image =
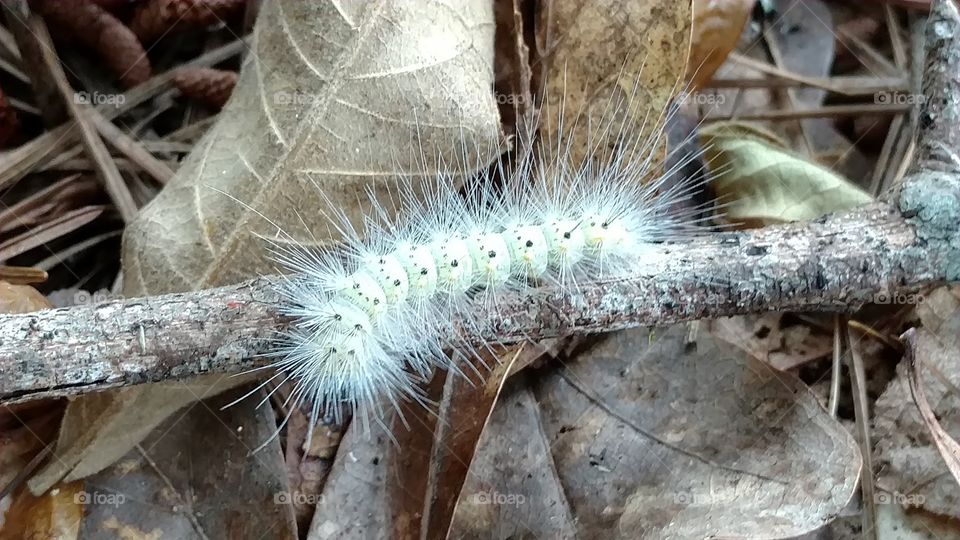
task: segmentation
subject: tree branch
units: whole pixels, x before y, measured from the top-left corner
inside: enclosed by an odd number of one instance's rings
[[[635,326],[665,325],[681,321],[778,310],[854,311],[867,302],[917,302],[914,292],[960,278],[960,159],[956,159],[960,133],[960,18],[953,0],[936,1],[928,28],[926,98],[920,121],[920,159],[892,199],[805,223],[769,227],[752,231],[718,234],[680,244],[661,245],[636,263],[636,276],[628,280],[586,285],[568,295],[547,289],[506,298],[494,314],[479,306],[466,318],[488,322],[491,333],[483,339],[504,342],[551,337],[578,332],[603,332]],[[0,403],[96,391],[108,388],[213,373],[239,372],[268,362],[259,355],[270,351],[272,337],[289,323],[276,313],[279,299],[273,278],[260,278],[230,287],[0,317]],[[463,330],[461,337],[471,339],[472,334]]]
[[[907,294],[944,281],[945,258],[917,236],[916,226],[889,203],[879,203],[807,223],[770,227],[753,231],[719,234],[681,244],[663,245],[637,263],[637,276],[629,280],[587,285],[575,293],[563,294],[547,288],[505,299],[496,313],[479,306],[469,315],[490,323],[488,340],[505,342],[552,337],[578,332],[601,332],[636,326],[664,325],[694,319],[776,310],[854,310],[868,301],[913,301]],[[236,286],[0,317],[0,401],[9,403],[49,396],[63,396],[121,386],[214,373],[237,372],[267,363],[260,355],[269,352],[274,335],[288,323],[274,311],[280,300],[275,288],[277,277],[255,279]]]

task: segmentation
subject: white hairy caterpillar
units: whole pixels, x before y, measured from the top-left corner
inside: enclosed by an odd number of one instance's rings
[[[650,136],[632,136],[628,117],[617,120],[602,117],[591,135],[586,159],[575,163],[568,141],[546,142],[534,153],[531,137],[525,137],[520,159],[473,167],[481,173],[462,194],[452,177],[441,175],[419,186],[401,179],[392,202],[398,213],[370,194],[372,211],[359,231],[339,209],[330,208],[331,222],[344,240],[339,250],[317,251],[288,243],[276,249],[276,259],[292,276],[280,288],[286,303],[279,310],[294,321],[277,348],[276,374],[253,391],[275,380],[296,382],[285,404],[308,404],[312,419],[322,414],[342,423],[345,409],[353,411],[365,422],[382,419],[384,402],[396,408],[405,398],[426,404],[419,385],[437,368],[459,371],[444,350],[475,351],[475,342],[457,337],[452,321],[464,322],[478,336],[485,335],[480,321],[470,319],[470,303],[483,302],[495,308],[503,291],[523,292],[544,284],[574,290],[582,282],[626,276],[653,244],[687,236],[696,225],[699,208],[677,204],[689,199],[699,184],[684,181],[668,186],[673,169],[654,174],[657,151],[664,136],[662,127]],[[614,103],[607,111],[622,109]],[[616,140],[612,148],[603,143]]]

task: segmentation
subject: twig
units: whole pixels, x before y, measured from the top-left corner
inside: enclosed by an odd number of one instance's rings
[[[808,78],[804,80],[796,80],[772,76],[767,77],[715,78],[707,84],[707,88],[715,89],[728,88],[787,88],[807,86],[824,90],[828,92],[850,97],[872,96],[880,92],[886,92],[895,93],[909,90],[908,81],[901,77],[847,76],[837,76],[826,78]]]
[[[838,314],[834,316],[833,323],[833,357],[831,373],[831,380],[829,397],[827,410],[833,418],[837,416],[839,399],[841,372],[841,363],[843,349],[842,342],[842,333],[845,329],[847,322],[845,318]]]
[[[41,283],[47,280],[48,276],[46,271],[38,267],[28,267],[8,266],[0,265],[0,279],[14,285],[32,284]]]
[[[16,47],[12,49],[20,51],[24,58],[20,65],[28,72],[33,91],[35,101],[39,106],[44,123],[49,126],[54,126],[67,119],[67,112],[51,73],[43,68],[43,56],[42,49],[44,45],[39,41],[28,22],[30,11],[26,0],[15,0],[0,3],[4,13],[7,24],[16,43]]]
[[[892,203],[877,203],[842,214],[829,216],[807,224],[790,224],[749,231],[717,234],[680,244],[664,244],[637,262],[636,276],[630,280],[584,285],[576,293],[563,294],[549,288],[507,298],[493,311],[478,305],[469,317],[479,319],[488,330],[483,339],[505,343],[639,326],[664,325],[688,320],[774,310],[853,310],[879,295],[904,293],[943,282],[947,263],[937,244],[919,242],[917,230],[926,226],[924,221],[905,219]],[[280,300],[275,288],[276,278],[259,278],[238,285],[216,289],[0,317],[0,400],[11,402],[94,391],[113,387],[215,372],[237,372],[268,362],[256,356],[272,350],[272,337],[288,323],[275,312]]]
[[[40,53],[43,64],[60,93],[63,102],[69,115],[78,126],[81,140],[88,156],[94,163],[97,174],[124,221],[128,223],[133,220],[138,212],[138,208],[120,173],[90,119],[91,108],[77,99],[57,56],[52,39],[44,22],[37,14],[31,14],[27,20],[27,25],[40,45]]]
[[[918,338],[916,329],[910,328],[902,337],[906,345],[904,361],[908,362],[909,384],[911,393],[921,418],[928,431],[930,437],[951,474],[956,481],[960,483],[960,443],[953,439],[941,425],[926,396],[922,378],[922,371],[924,367],[933,368],[934,366],[924,366],[923,360],[918,354]],[[956,388],[944,377],[947,382],[944,386],[950,391],[951,387]]]
[[[869,115],[890,115],[899,114],[910,109],[910,105],[895,103],[888,104],[857,104],[829,105],[806,109],[798,109],[774,110],[751,114],[738,114],[707,116],[703,122],[725,121],[734,119],[744,121],[776,121],[815,118],[827,118]]]
[[[71,125],[67,124],[48,131],[4,156],[3,166],[0,170],[0,189],[7,187],[40,166],[53,153],[75,142],[77,134]],[[111,120],[136,107],[164,91],[172,88],[173,75],[170,71],[156,76],[118,96],[114,103],[101,105],[96,108],[106,119]],[[205,66],[217,64],[240,53],[246,45],[245,40],[237,40],[201,55],[183,66]]]
[[[844,340],[844,348],[848,354],[848,368],[850,376],[857,436],[863,459],[863,468],[861,473],[860,482],[863,508],[861,533],[865,539],[877,538],[876,524],[877,520],[871,435],[871,421],[869,415],[869,408],[868,397],[866,393],[866,377],[862,359],[859,352],[858,342],[854,341],[851,329],[846,324],[843,330]]]
[[[96,128],[100,135],[113,147],[128,158],[141,169],[161,184],[165,184],[174,176],[174,171],[163,162],[156,158],[139,143],[125,133],[95,109],[88,109],[87,116],[90,121]]]

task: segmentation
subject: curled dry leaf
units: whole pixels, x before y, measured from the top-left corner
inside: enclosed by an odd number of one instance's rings
[[[43,400],[20,406],[0,407],[0,492],[0,540],[19,538],[75,538],[79,527],[82,507],[73,502],[74,486],[65,486],[63,495],[57,494],[37,498],[14,484],[18,476],[44,449],[56,434],[57,422],[64,408],[59,400]],[[12,285],[0,279],[0,314],[25,313],[50,308],[50,304],[42,294],[32,287],[24,285]],[[10,493],[5,492],[9,486],[14,488]]]
[[[36,0],[30,5],[44,16],[45,20],[59,31],[65,32],[86,46],[98,52],[114,75],[127,87],[133,87],[147,80],[152,75],[152,69],[145,50],[136,35],[116,17],[98,5],[88,0]]]
[[[66,540],[79,538],[84,506],[77,503],[83,497],[83,485],[81,481],[60,485],[58,490],[38,496],[33,496],[28,493],[19,494],[3,517],[3,525],[0,529],[0,540],[18,540],[26,538],[53,538]]]
[[[790,152],[776,136],[756,126],[739,122],[713,124],[701,129],[700,136],[708,165],[715,177],[711,184],[725,217],[729,222],[745,226],[754,226],[812,219],[829,212],[845,209],[868,203],[873,199],[860,188],[822,167]]]
[[[4,281],[0,281],[0,314],[24,313],[51,308],[51,305],[43,295],[33,287],[26,285],[13,285]]]
[[[911,368],[908,361],[897,365],[897,374],[877,400],[875,408],[874,433],[876,451],[878,504],[892,504],[904,507],[920,507],[929,512],[960,519],[960,486],[950,473],[912,394],[911,389]],[[916,308],[923,326],[916,333],[912,348],[915,358],[922,359],[923,368],[913,383],[923,390],[926,403],[939,422],[942,435],[960,441],[960,417],[955,413],[960,407],[960,371],[958,361],[960,357],[960,288],[934,290],[919,298],[923,302]]]
[[[913,398],[922,419],[928,430],[931,439],[934,443],[948,469],[956,482],[960,485],[960,444],[947,433],[933,411],[927,397],[921,381],[921,376],[923,368],[923,359],[916,354],[917,329],[910,329],[904,336],[907,346],[907,353],[905,360],[909,362],[909,382]]]
[[[693,33],[686,77],[692,89],[701,88],[712,79],[713,75],[737,44],[744,27],[752,11],[756,0],[694,0],[693,5]]]
[[[566,366],[556,365],[537,377],[530,399],[516,386],[502,398],[483,437],[455,518],[456,537],[485,538],[492,529],[501,537],[556,536],[651,538],[783,538],[804,534],[834,519],[854,493],[862,462],[854,439],[817,402],[816,398],[798,379],[741,354],[726,352],[702,336],[691,353],[685,326],[676,326],[655,337],[642,330],[620,332],[601,338]]]
[[[362,212],[357,203],[368,187],[381,192],[393,186],[395,174],[416,173],[428,181],[436,177],[440,164],[422,161],[421,155],[469,156],[480,164],[495,157],[500,131],[495,101],[491,92],[493,39],[492,6],[483,0],[441,2],[428,5],[406,2],[332,4],[278,1],[264,3],[247,59],[234,94],[217,123],[185,161],[175,177],[126,230],[123,249],[124,295],[131,296],[206,288],[275,271],[265,252],[278,227],[305,245],[324,245],[336,239],[329,233],[327,214],[331,204],[358,222]],[[69,479],[93,474],[121,457],[170,414],[201,396],[208,396],[243,382],[243,378],[210,376],[189,382],[136,387],[101,395],[81,398],[71,403],[57,452],[58,457],[30,486],[41,491],[66,474]]]

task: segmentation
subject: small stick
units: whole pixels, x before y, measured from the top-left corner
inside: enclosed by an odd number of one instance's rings
[[[804,224],[779,225],[756,230],[716,234],[676,244],[661,244],[636,263],[636,276],[621,281],[585,284],[574,292],[563,293],[547,288],[510,296],[495,308],[477,305],[468,318],[489,330],[482,340],[505,343],[642,326],[664,325],[690,320],[778,310],[852,311],[881,294],[894,296],[945,282],[949,256],[941,244],[919,240],[926,224],[906,219],[891,202],[880,202]],[[276,288],[276,277],[256,279],[228,287],[0,317],[0,402],[12,403],[42,397],[71,395],[121,386],[188,377],[208,373],[234,373],[270,363],[261,356],[276,347],[273,338],[290,323],[276,311],[282,303]],[[456,328],[466,328],[466,321],[453,321]],[[459,334],[473,338],[474,332],[468,329]]]
[[[103,141],[99,136],[90,118],[92,110],[89,106],[79,101],[67,78],[56,52],[46,25],[37,14],[31,14],[26,23],[35,36],[39,44],[41,60],[61,95],[62,100],[69,115],[79,128],[80,138],[88,156],[94,163],[96,173],[124,221],[128,223],[134,219],[138,212],[138,207],[124,181]]]

